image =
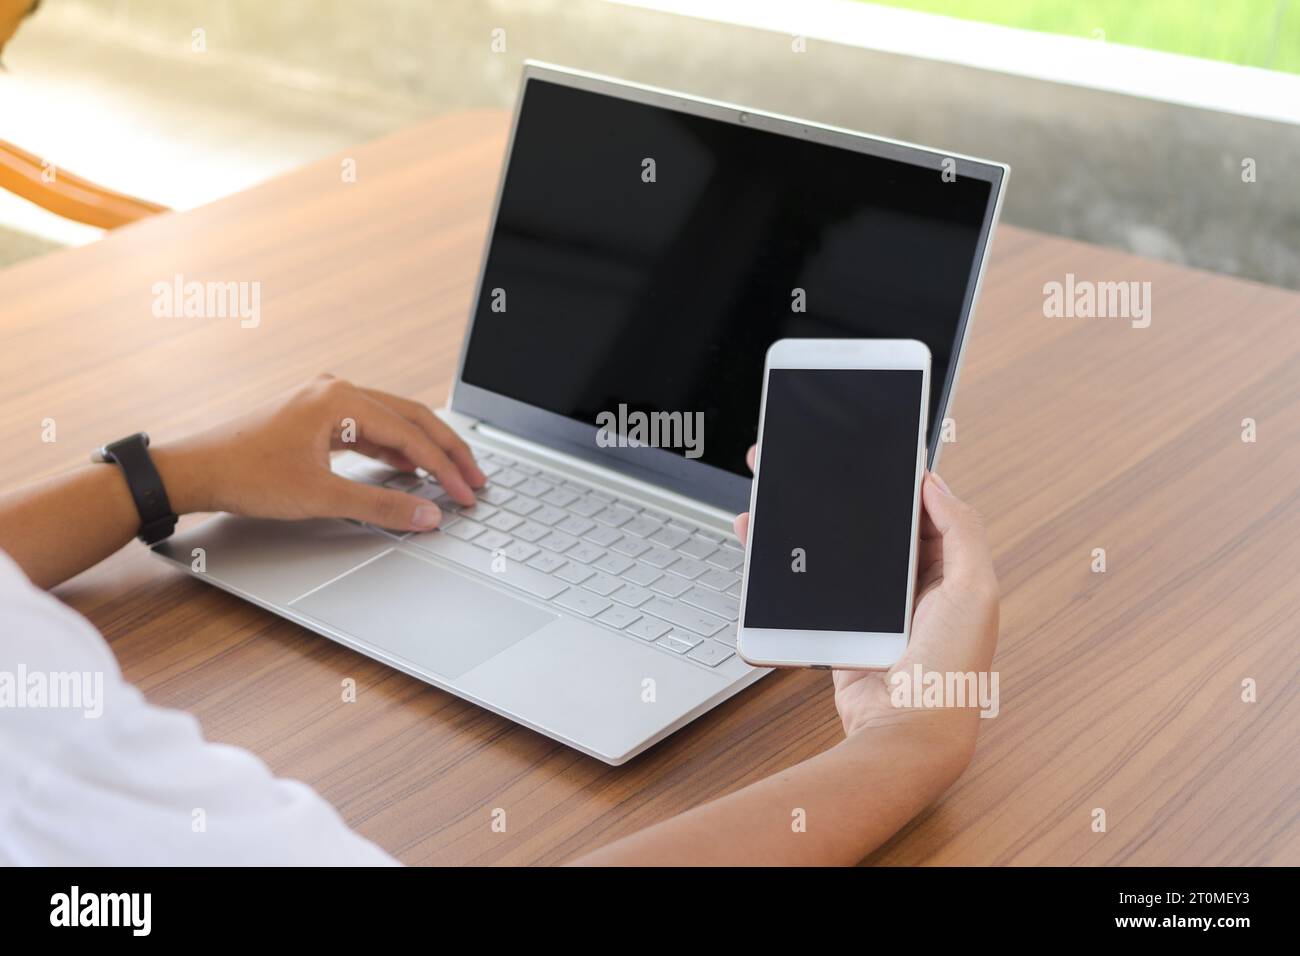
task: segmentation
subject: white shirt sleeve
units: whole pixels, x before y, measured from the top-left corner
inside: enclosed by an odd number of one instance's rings
[[[32,585],[7,555],[0,551],[0,865],[394,865],[395,861],[372,843],[351,831],[331,806],[306,784],[275,777],[256,756],[240,748],[204,741],[198,722],[187,713],[149,705],[137,689],[125,682],[107,643],[85,619]]]

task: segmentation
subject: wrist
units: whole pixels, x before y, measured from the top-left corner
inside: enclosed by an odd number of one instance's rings
[[[886,718],[866,722],[847,735],[839,747],[857,754],[868,752],[876,756],[885,756],[902,772],[922,772],[938,781],[942,790],[956,780],[970,763],[978,734],[979,717],[977,712],[963,708],[953,708],[925,710],[900,708]]]
[[[161,478],[173,511],[176,515],[213,510],[208,482],[209,469],[203,466],[199,452],[178,442],[151,448],[150,453]]]

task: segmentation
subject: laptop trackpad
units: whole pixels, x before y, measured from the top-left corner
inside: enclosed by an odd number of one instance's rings
[[[292,607],[359,640],[451,681],[559,617],[464,575],[396,550],[356,569],[340,579],[294,602]]]

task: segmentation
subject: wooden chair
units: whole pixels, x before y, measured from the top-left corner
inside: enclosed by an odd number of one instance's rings
[[[4,140],[0,140],[0,187],[64,218],[106,229],[112,229],[169,210],[161,205],[110,190],[60,169],[51,170],[42,159]]]

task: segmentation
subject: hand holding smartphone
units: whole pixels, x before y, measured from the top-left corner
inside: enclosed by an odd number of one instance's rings
[[[744,570],[738,648],[743,658],[757,665],[886,669],[901,657],[909,637],[915,579],[930,381],[930,354],[925,344],[912,340],[783,339],[773,344],[767,355],[751,503],[750,533]]]

